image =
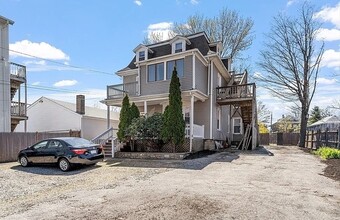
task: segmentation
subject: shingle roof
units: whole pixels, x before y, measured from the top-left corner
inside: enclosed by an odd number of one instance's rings
[[[193,34],[182,36],[188,38],[191,44],[189,46],[187,43],[187,50],[197,48],[202,54],[204,56],[208,54],[209,50],[211,50],[216,51],[216,46],[209,46],[209,41],[206,37],[206,36],[205,32],[199,32]],[[166,43],[171,41],[171,39],[163,41],[157,43],[146,45],[148,47],[152,49],[153,53],[148,53],[148,59],[160,57],[171,54],[171,45]],[[126,71],[127,70],[135,69],[137,68],[135,64],[136,60],[136,55],[129,64],[128,66],[116,72]]]

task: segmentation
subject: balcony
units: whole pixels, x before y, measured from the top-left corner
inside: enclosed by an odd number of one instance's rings
[[[11,104],[11,116],[18,117],[26,117],[26,103],[12,101]]]
[[[221,104],[224,103],[226,104],[229,103],[231,104],[235,102],[246,101],[252,101],[255,96],[256,87],[255,83],[250,83],[252,84],[243,84],[216,88],[216,96],[217,102]]]
[[[26,79],[26,67],[22,65],[11,62],[10,63],[10,69],[11,79],[13,79],[13,78],[21,81],[25,81]]]
[[[123,98],[124,96],[124,94],[128,94],[131,97],[138,96],[138,82],[130,82],[132,83],[127,83],[123,84],[113,85],[107,86],[107,99],[116,99]]]

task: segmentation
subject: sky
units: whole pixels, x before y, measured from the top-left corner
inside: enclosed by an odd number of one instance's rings
[[[249,62],[251,64],[250,75],[262,73],[256,63],[259,59],[259,51],[263,48],[264,34],[269,32],[273,17],[281,13],[286,13],[291,16],[295,16],[303,0],[259,0],[255,1],[241,0],[164,0],[160,1],[148,0],[117,0],[113,1],[81,0],[0,0],[0,15],[10,19],[16,22],[10,28],[10,60],[27,66],[28,92],[28,102],[31,103],[43,96],[55,99],[75,102],[75,94],[84,94],[86,98],[86,105],[102,107],[99,101],[106,98],[106,86],[121,83],[121,79],[115,75],[116,71],[128,65],[134,55],[133,49],[140,43],[153,31],[167,33],[174,22],[185,22],[188,16],[200,13],[207,17],[217,16],[220,9],[224,7],[238,12],[241,16],[253,19],[254,23],[253,31],[255,38],[251,47],[242,54],[250,57]],[[339,83],[340,69],[340,0],[310,0],[316,10],[314,18],[323,23],[317,38],[325,41],[325,51],[319,76],[317,89],[312,106],[318,105],[324,108],[332,104],[335,100],[339,99],[340,90]],[[266,90],[257,86],[257,100],[262,101],[273,114],[273,120],[280,118],[282,114],[289,114],[288,104],[271,96]]]

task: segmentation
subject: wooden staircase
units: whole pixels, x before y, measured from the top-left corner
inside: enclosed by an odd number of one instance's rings
[[[102,146],[103,146],[103,151],[106,159],[107,158],[112,158],[112,140],[110,139],[106,141]]]

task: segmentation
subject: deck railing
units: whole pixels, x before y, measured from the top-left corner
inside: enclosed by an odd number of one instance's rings
[[[216,88],[217,94],[216,98],[222,100],[225,99],[232,99],[249,98],[253,98],[255,93],[255,89],[256,89],[255,83],[250,83],[252,84],[243,84],[230,86],[222,87],[218,87]]]
[[[130,82],[132,83],[127,83],[123,84],[113,85],[107,86],[107,97],[108,99],[121,98],[125,95],[123,94],[127,94],[131,97],[139,95],[138,94],[138,82]]]
[[[16,77],[25,79],[26,77],[26,66],[25,66],[11,62],[10,63],[10,74],[16,76]]]
[[[204,138],[204,125],[201,125],[193,124],[193,137],[196,138]],[[188,138],[190,137],[190,124],[186,124],[185,131],[185,137]]]
[[[12,101],[11,104],[11,115],[14,116],[24,116],[22,117],[26,116],[26,103]]]

